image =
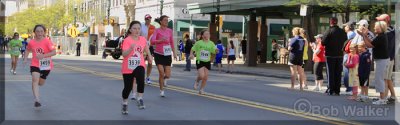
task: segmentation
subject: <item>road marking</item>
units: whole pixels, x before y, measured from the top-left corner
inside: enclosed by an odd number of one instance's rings
[[[245,106],[261,109],[280,113],[295,116],[304,118],[317,121],[338,125],[346,125],[351,124],[356,125],[360,125],[363,123],[360,123],[353,121],[326,116],[302,112],[297,112],[293,109],[278,106],[257,102],[242,99],[220,95],[209,93],[204,94],[206,95],[200,95],[197,93],[199,92],[194,90],[181,87],[174,86],[172,85],[167,85],[169,86],[164,89],[173,90],[179,92],[185,93],[187,94],[196,95],[207,98],[217,100]],[[99,72],[82,68],[73,66],[70,66],[58,63],[54,63],[60,66],[61,67],[75,71],[83,72],[86,73],[90,73],[97,76],[107,77],[116,79],[121,80],[123,80],[122,75],[118,75],[107,73]],[[157,83],[149,85],[155,87],[159,87]]]

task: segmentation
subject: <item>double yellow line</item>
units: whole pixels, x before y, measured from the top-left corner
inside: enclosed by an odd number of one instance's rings
[[[267,104],[263,103],[257,102],[231,97],[209,93],[207,93],[203,95],[199,95],[197,91],[190,89],[169,85],[166,89],[193,95],[197,95],[203,97],[216,100],[232,103],[255,108],[281,113],[285,114],[304,118],[317,121],[338,125],[346,125],[350,124],[357,125],[361,125],[361,123],[356,122],[343,119],[342,119],[331,117],[315,114],[303,112],[297,112],[293,109],[277,106]],[[106,77],[111,78],[122,80],[122,75],[117,75],[108,73],[98,72],[78,67],[70,66],[58,63],[55,65],[71,70],[80,72],[89,73],[98,76]],[[160,86],[157,84],[152,84],[149,86],[158,87]]]

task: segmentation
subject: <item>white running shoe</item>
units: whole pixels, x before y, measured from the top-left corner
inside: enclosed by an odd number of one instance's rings
[[[163,91],[161,91],[160,94],[161,97],[165,97],[165,92]]]
[[[386,105],[387,104],[387,100],[381,99],[378,100],[371,103],[373,104],[376,105]]]

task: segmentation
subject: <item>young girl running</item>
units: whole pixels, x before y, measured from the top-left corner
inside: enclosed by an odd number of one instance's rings
[[[131,21],[128,31],[128,36],[124,39],[122,47],[122,56],[124,57],[122,65],[122,71],[124,83],[124,88],[122,92],[122,114],[128,114],[128,98],[134,84],[134,79],[136,80],[138,97],[137,101],[139,109],[143,109],[145,108],[143,99],[145,74],[145,59],[143,54],[144,52],[149,53],[149,48],[146,42],[146,38],[139,36],[140,32],[141,26],[140,22],[136,21]],[[147,54],[148,63],[152,63],[152,56],[149,54]]]
[[[194,57],[193,52],[196,52],[196,65],[198,72],[198,76],[194,84],[194,89],[197,90],[199,81],[201,80],[202,82],[199,90],[199,94],[204,94],[204,88],[206,85],[207,80],[208,78],[208,74],[211,67],[211,61],[210,63],[211,54],[215,54],[219,51],[218,50],[215,45],[211,40],[210,42],[210,34],[208,30],[205,30],[201,32],[201,34],[202,40],[196,42],[194,46],[192,48],[190,54],[190,58],[193,59]]]
[[[27,59],[26,59],[29,55],[30,52],[32,52],[32,56],[30,70],[32,77],[32,87],[34,98],[34,107],[38,108],[42,106],[41,105],[39,97],[39,86],[43,86],[45,83],[45,81],[50,72],[53,68],[53,63],[51,57],[55,55],[56,55],[56,50],[53,45],[53,44],[49,39],[45,37],[46,28],[42,25],[36,25],[33,30],[35,35],[33,39],[29,42],[24,58],[24,63],[26,63]]]
[[[16,74],[16,68],[18,63],[18,59],[20,54],[20,48],[22,47],[22,43],[19,39],[19,35],[18,33],[14,33],[13,39],[8,43],[8,45],[9,49],[8,47],[9,53],[10,55],[12,60],[11,64],[11,68],[10,72],[14,74],[15,76]]]

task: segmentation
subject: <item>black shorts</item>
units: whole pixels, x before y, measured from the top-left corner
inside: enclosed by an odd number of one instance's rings
[[[299,56],[289,55],[289,65],[292,65],[303,66],[303,61],[302,56]]]
[[[166,56],[155,53],[154,52],[154,57],[156,65],[171,66],[172,62],[172,56]]]
[[[211,68],[211,62],[210,62],[196,61],[196,65],[197,69],[199,69],[203,67],[207,68],[209,71]]]
[[[368,76],[366,77],[359,77],[359,80],[360,86],[369,86],[369,80]]]
[[[229,55],[228,58],[228,60],[236,60],[236,56],[234,55]]]
[[[150,45],[149,50],[152,56],[154,56],[154,48],[155,47],[151,46]]]
[[[40,73],[40,78],[45,79],[46,79],[50,72],[50,70],[41,70],[37,67],[31,66],[30,69],[31,74],[33,73],[31,72],[36,72]]]
[[[261,51],[257,51],[257,55],[260,56],[261,55]]]

